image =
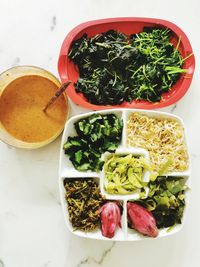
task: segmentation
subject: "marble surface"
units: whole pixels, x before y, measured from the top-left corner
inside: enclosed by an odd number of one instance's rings
[[[153,266],[172,267],[199,267],[200,238],[199,223],[200,219],[199,206],[200,184],[199,174],[200,158],[200,147],[199,136],[200,126],[199,105],[200,93],[199,86],[200,82],[199,73],[199,49],[200,45],[199,30],[200,21],[198,0],[182,1],[178,0],[174,1],[144,0],[137,1],[133,0],[75,0],[71,1],[65,0],[56,1],[50,0],[12,0],[0,0],[0,72],[13,66],[26,64],[40,66],[58,75],[57,70],[57,62],[60,46],[67,32],[77,24],[92,19],[122,16],[133,16],[156,17],[171,20],[180,26],[187,34],[193,46],[197,61],[196,74],[190,89],[186,96],[177,104],[164,109],[180,116],[184,119],[188,132],[188,139],[191,151],[192,165],[192,192],[189,210],[185,226],[181,232],[173,236],[156,240],[150,240],[138,242],[114,242],[96,241],[79,238],[70,234],[64,222],[59,200],[58,181],[58,163],[60,144],[60,137],[47,147],[33,151],[26,151],[12,148],[0,141],[0,266],[13,267],[95,267],[99,266],[108,267],[134,266],[139,267]],[[87,111],[72,105],[71,115]]]

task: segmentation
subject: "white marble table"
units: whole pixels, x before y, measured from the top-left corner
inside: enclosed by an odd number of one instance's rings
[[[24,0],[0,0],[0,72],[12,66],[26,64],[40,66],[58,75],[57,70],[57,62],[60,46],[66,34],[71,28],[80,23],[91,19],[122,16],[136,16],[157,17],[170,20],[176,23],[186,32],[192,43],[197,62],[196,73],[191,88],[187,94],[179,103],[163,110],[179,115],[183,118],[188,129],[188,136],[192,157],[192,191],[191,202],[185,226],[181,232],[171,237],[132,243],[125,242],[119,243],[82,239],[70,234],[64,222],[59,200],[58,183],[58,162],[60,142],[60,138],[47,147],[33,151],[25,151],[12,148],[1,142],[0,143],[0,266],[11,267],[84,267],[88,266],[119,267],[123,266],[130,267],[160,266],[165,267],[200,267],[199,253],[200,249],[200,232],[199,228],[200,214],[199,210],[200,196],[200,176],[198,166],[200,166],[200,119],[199,115],[200,111],[199,68],[199,55],[200,41],[199,34],[200,20],[198,0],[182,1],[178,0],[174,1],[144,0],[137,1],[131,0],[76,0],[72,1],[34,0],[30,1]],[[86,110],[72,106],[71,116]]]

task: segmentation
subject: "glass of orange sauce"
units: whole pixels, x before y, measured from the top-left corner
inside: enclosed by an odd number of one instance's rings
[[[19,66],[10,69],[4,72],[0,76],[0,139],[9,145],[21,148],[32,149],[41,147],[47,145],[58,137],[62,131],[69,114],[69,107],[68,100],[64,92],[44,113],[43,109],[44,107],[61,85],[61,84],[57,78],[46,70],[32,66]]]

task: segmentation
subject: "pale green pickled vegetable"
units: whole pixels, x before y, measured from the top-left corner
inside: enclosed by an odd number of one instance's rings
[[[144,169],[150,169],[144,157],[142,156],[136,157],[131,154],[125,155],[117,155],[113,154],[105,163],[104,167],[105,177],[104,183],[104,187],[107,192],[111,194],[130,194],[140,190],[142,188],[148,184],[143,181],[144,173]]]

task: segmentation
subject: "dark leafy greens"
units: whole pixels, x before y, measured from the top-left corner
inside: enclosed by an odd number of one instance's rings
[[[103,115],[99,114],[95,114],[83,119],[78,121],[74,124],[77,136],[69,137],[67,141],[63,147],[65,154],[69,155],[69,157],[73,164],[76,169],[80,171],[84,171],[88,170],[97,171],[101,170],[103,163],[100,158],[101,158],[101,154],[105,152],[105,151],[114,152],[121,141],[123,124],[122,120],[117,117],[116,115],[112,114]]]
[[[146,100],[152,102],[160,101],[163,92],[167,92],[179,78],[180,74],[187,71],[182,68],[184,61],[178,50],[179,42],[176,49],[170,41],[172,34],[169,29],[157,28],[146,28],[140,33],[129,36],[127,36],[122,33],[112,30],[102,33],[90,38],[85,34],[79,39],[73,42],[71,49],[68,56],[79,67],[80,76],[75,86],[77,92],[82,93],[87,99],[91,103],[98,105],[112,105],[119,104],[125,101],[130,102],[134,99],[139,100]]]
[[[145,207],[150,211],[151,211],[154,216],[156,220],[157,226],[159,228],[170,227],[176,224],[180,224],[182,219],[183,213],[185,206],[185,196],[184,196],[186,188],[185,179],[181,177],[168,177],[160,176],[153,182],[151,181],[148,186],[150,191],[147,199],[136,201]]]

